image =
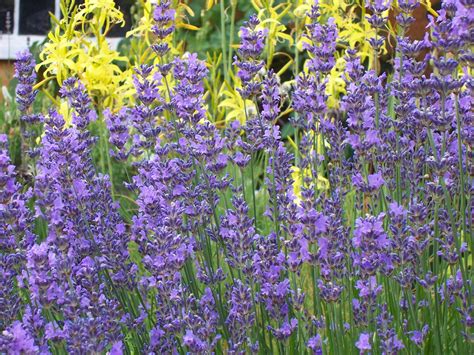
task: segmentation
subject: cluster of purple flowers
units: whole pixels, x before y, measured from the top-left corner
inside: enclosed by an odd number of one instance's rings
[[[160,1],[153,10],[155,44],[151,45],[160,64],[144,64],[135,70],[136,104],[114,112],[96,112],[83,84],[76,78],[67,79],[58,93],[69,103],[72,119],[69,125],[56,109],[35,117],[29,110],[35,98],[34,60],[28,52],[19,55],[17,100],[26,130],[41,127],[41,143],[34,144],[34,180],[30,183],[19,180],[9,157],[6,135],[0,136],[0,353],[197,353],[382,353],[472,351],[473,331],[472,279],[473,167],[473,3],[469,0],[449,0],[430,22],[431,35],[418,42],[406,37],[417,1],[399,0],[396,18],[400,27],[392,75],[387,75],[361,61],[354,48],[344,51],[346,92],[339,97],[338,113],[328,109],[326,87],[339,48],[335,21],[322,19],[317,3],[310,8],[304,48],[309,58],[304,72],[297,77],[290,97],[296,150],[283,138],[278,120],[287,99],[283,95],[279,76],[262,61],[268,31],[254,14],[241,30],[241,46],[234,61],[241,98],[255,103],[244,124],[233,122],[220,131],[208,116],[203,82],[209,71],[195,53],[173,58],[167,43],[173,34],[175,13],[169,1]],[[131,218],[114,199],[110,177],[101,173],[92,156],[97,142],[89,126],[104,115],[112,158],[132,175],[123,184],[134,207]],[[369,41],[377,57],[387,38],[383,37],[390,1],[371,1],[369,21],[377,35]]]

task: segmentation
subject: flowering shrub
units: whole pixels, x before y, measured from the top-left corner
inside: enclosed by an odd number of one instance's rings
[[[29,53],[20,53],[16,67],[19,84],[16,91],[21,117],[25,162],[31,169],[30,179],[18,174],[8,155],[7,135],[0,135],[0,353],[288,353],[459,353],[473,353],[472,286],[473,99],[472,58],[473,3],[469,0],[447,1],[430,23],[430,35],[419,41],[406,38],[416,1],[398,1],[397,53],[392,74],[365,65],[355,48],[343,51],[346,68],[342,75],[345,91],[338,94],[339,107],[330,106],[327,85],[339,54],[337,26],[331,18],[322,19],[317,3],[309,9],[304,44],[308,57],[304,70],[296,74],[294,89],[288,93],[277,74],[261,59],[269,31],[254,14],[240,31],[241,43],[233,58],[240,84],[235,90],[245,106],[249,101],[254,109],[244,107],[245,121],[233,120],[221,130],[209,118],[204,82],[209,70],[196,54],[173,56],[169,43],[175,27],[175,12],[168,1],[160,1],[153,9],[155,43],[150,46],[158,61],[134,68],[135,106],[98,113],[81,80],[72,76],[63,81],[59,94],[68,103],[71,125],[56,109],[34,114],[30,108],[36,96],[34,61]],[[88,128],[102,114],[108,127],[109,164],[125,169],[123,188],[111,184],[111,178],[93,163],[92,152],[100,142]],[[384,45],[389,1],[371,2],[367,19],[375,35],[367,40],[377,59]],[[278,122],[282,111],[290,113],[291,133],[284,137]]]

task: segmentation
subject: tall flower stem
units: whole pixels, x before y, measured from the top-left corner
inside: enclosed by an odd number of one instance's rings
[[[456,94],[455,99],[455,111],[456,119],[457,137],[458,159],[459,168],[460,184],[460,211],[462,224],[461,225],[464,236],[466,232],[466,210],[465,191],[464,193],[465,186],[465,182],[463,158],[463,152],[461,126],[461,120],[459,110],[459,96],[460,95]],[[470,240],[472,248],[472,235]],[[466,264],[468,260],[467,257],[466,260]]]
[[[228,66],[228,61],[232,59],[227,57],[229,53],[231,52],[227,53],[226,40],[225,7],[225,5],[224,0],[220,0],[220,15],[221,33],[221,38],[222,56],[223,60],[224,76],[226,82],[229,82]]]
[[[231,0],[231,16],[229,42],[229,47],[228,45],[229,50],[228,57],[228,64],[227,62],[228,68],[228,72],[230,72],[232,68],[233,54],[233,43],[235,32],[235,19],[238,0]]]

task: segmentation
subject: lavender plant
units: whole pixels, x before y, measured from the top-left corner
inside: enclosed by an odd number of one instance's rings
[[[411,40],[407,35],[417,1],[398,1],[398,8],[389,2],[376,0],[368,7],[374,35],[369,41],[375,57],[366,63],[355,48],[339,48],[334,20],[322,18],[317,2],[308,11],[304,49],[308,59],[290,94],[263,58],[268,31],[255,15],[241,29],[241,44],[233,62],[242,86],[237,91],[244,103],[251,102],[252,108],[245,108],[246,122],[234,121],[221,130],[209,116],[204,80],[209,76],[206,64],[194,53],[175,57],[167,42],[174,31],[174,14],[169,1],[160,1],[153,11],[156,61],[135,68],[135,105],[115,111],[96,112],[79,78],[66,79],[59,93],[67,103],[73,121],[69,124],[54,108],[46,113],[30,113],[36,79],[31,56],[22,52],[17,67],[17,97],[26,131],[42,129],[41,139],[25,140],[25,147],[37,152],[31,156],[33,180],[20,182],[8,154],[6,134],[0,136],[0,352],[9,354],[60,353],[240,354],[253,353],[376,354],[433,353],[471,354],[474,350],[472,290],[473,268],[473,157],[472,0],[445,1],[437,17],[431,18],[430,33],[422,40]],[[99,141],[91,128],[96,117],[103,114],[107,123],[110,165],[123,167],[127,174],[120,188],[133,208],[125,212],[108,176],[100,173],[91,156]],[[387,10],[395,10],[398,26],[393,73],[383,72],[378,59],[387,40]],[[329,109],[326,87],[337,54],[345,56],[345,93],[330,99],[340,101],[337,110]],[[282,131],[281,112],[292,113],[288,124],[293,130],[293,140]]]

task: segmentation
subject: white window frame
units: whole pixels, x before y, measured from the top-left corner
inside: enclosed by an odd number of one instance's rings
[[[14,24],[12,33],[8,34],[0,34],[0,60],[14,60],[18,52],[28,49],[34,42],[42,42],[46,37],[46,35],[37,35],[19,34],[20,6],[20,1],[35,1],[33,0],[14,0],[14,9],[13,20]],[[122,38],[120,37],[107,38],[107,42],[111,45],[112,48],[117,48],[119,43]],[[60,10],[59,6],[60,0],[53,0],[55,3],[55,10],[54,12],[55,16],[59,18],[60,14]]]

